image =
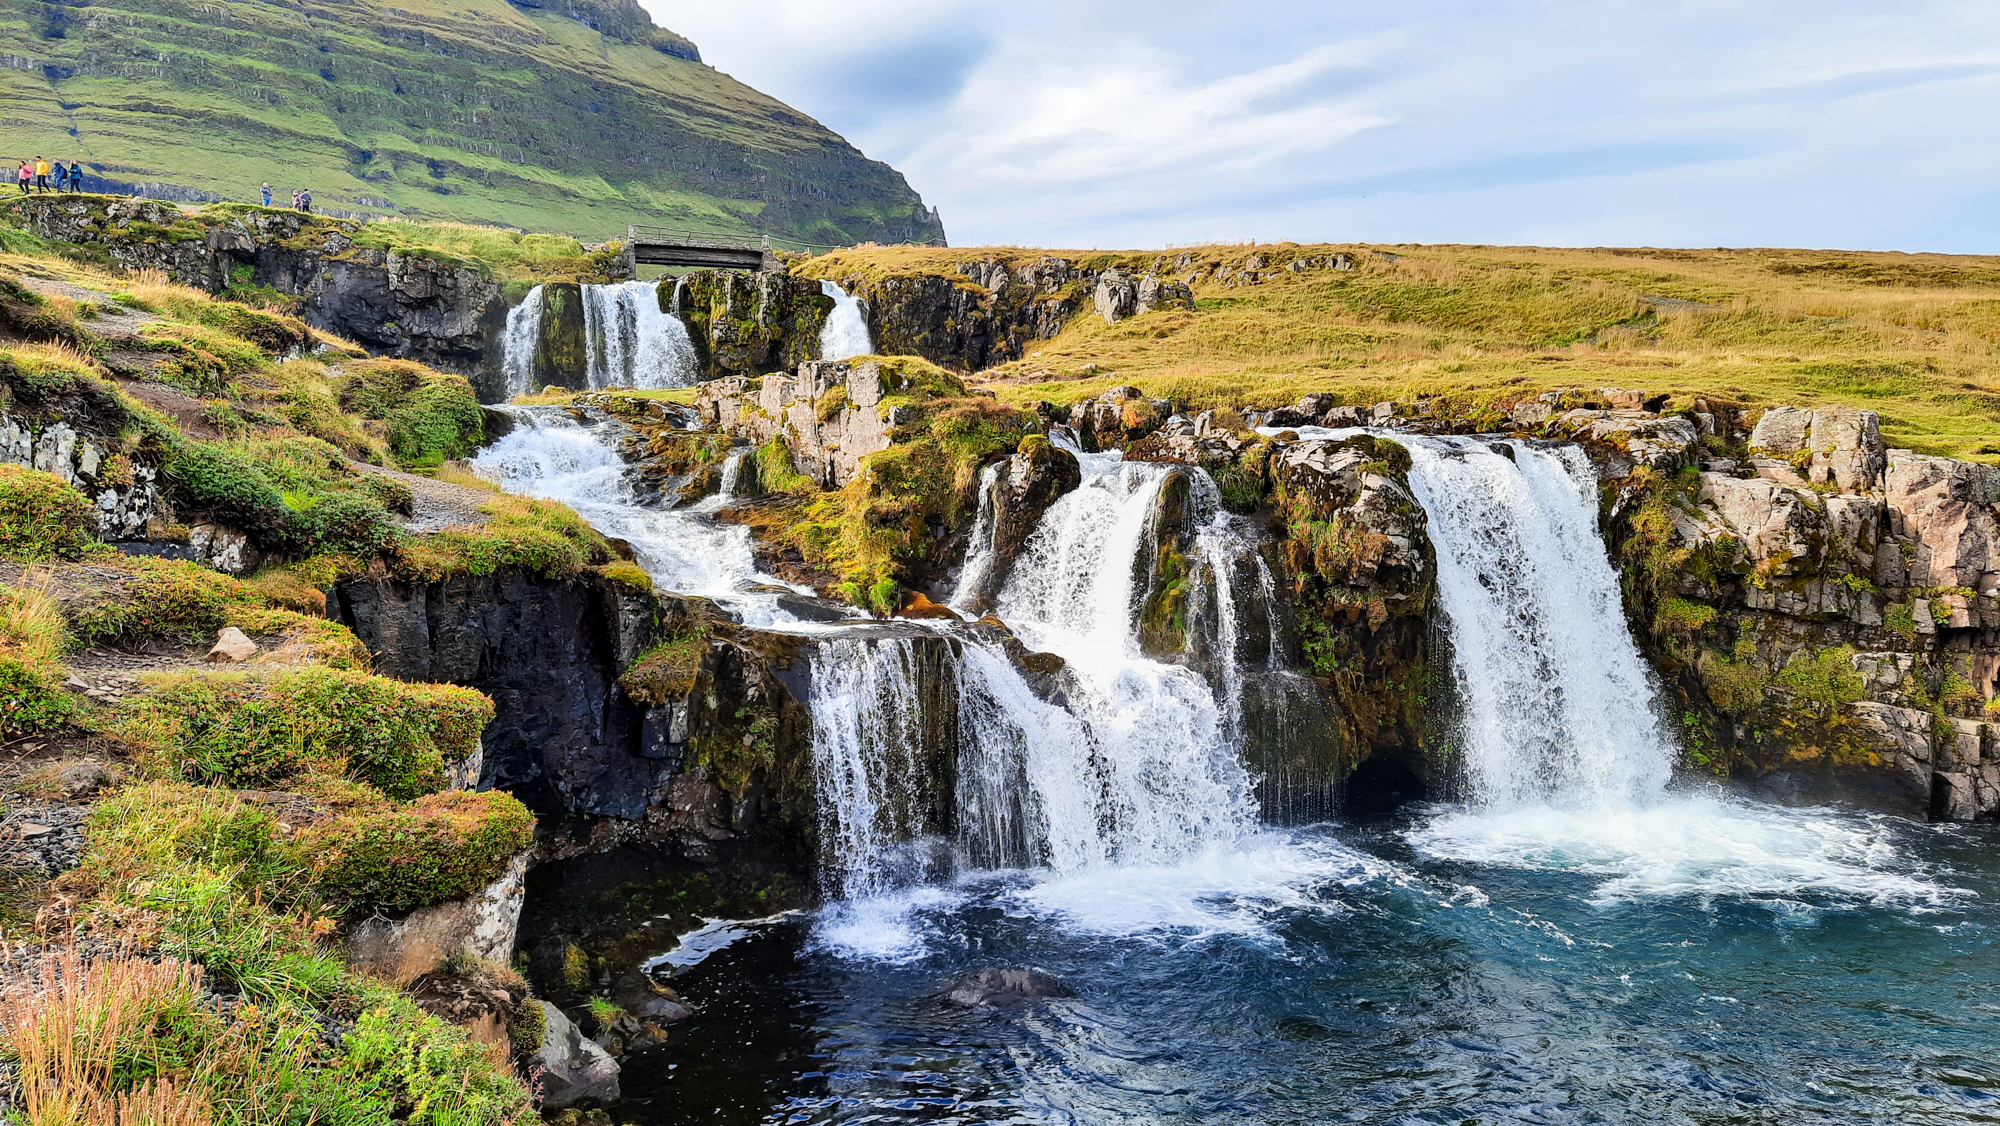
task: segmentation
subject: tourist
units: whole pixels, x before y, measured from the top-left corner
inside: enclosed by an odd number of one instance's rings
[[[294,210],[301,208],[301,189],[294,188],[291,194],[291,205]]]
[[[262,206],[267,207],[272,207],[273,191],[272,187],[268,182],[264,182],[261,186],[261,192]]]
[[[311,214],[313,201],[311,189],[307,188],[301,190],[300,195],[299,209],[307,214]]]
[[[18,183],[21,194],[28,195],[32,174],[32,169],[30,163],[24,159],[20,164],[18,171]]]
[[[50,171],[50,164],[45,158],[38,156],[35,159],[35,186],[38,193],[46,192],[49,186],[48,179]]]
[[[69,173],[68,177],[69,189],[72,193],[81,193],[84,174],[78,158],[73,158],[69,166]]]

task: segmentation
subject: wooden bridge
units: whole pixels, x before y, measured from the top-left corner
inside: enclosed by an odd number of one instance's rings
[[[629,227],[624,253],[628,267],[645,265],[783,272],[785,264],[775,255],[770,236],[750,235],[733,235],[660,227],[634,225]]]

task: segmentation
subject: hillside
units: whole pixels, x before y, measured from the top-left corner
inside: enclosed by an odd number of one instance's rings
[[[277,4],[240,0],[110,0],[89,5],[11,5],[0,11],[0,156],[81,157],[94,190],[120,191],[141,183],[168,197],[253,200],[260,181],[271,181],[282,203],[293,187],[311,186],[322,210],[493,223],[595,239],[619,235],[632,221],[752,230],[823,243],[926,241],[943,237],[941,225],[897,171],[867,158],[819,123],[703,64],[695,45],[653,25],[633,0],[576,0],[558,7],[493,0],[349,0]]]
[[[1842,405],[1878,410],[1889,443],[1923,452],[1988,460],[2000,454],[2000,258],[1778,249],[1692,250],[1278,244],[1129,252],[890,248],[841,251],[798,264],[798,272],[835,279],[874,301],[876,338],[958,368],[985,367],[978,377],[1009,401],[1071,403],[1126,383],[1191,407],[1285,405],[1310,392],[1330,392],[1349,405],[1449,395],[1483,403],[1508,403],[1559,387],[1629,387],[1686,397],[1700,394],[1753,404]],[[1190,284],[1196,309],[1162,308],[1110,324],[1094,313],[1089,278],[1113,268]],[[974,365],[932,329],[940,302],[959,303],[949,323],[959,335],[1016,342]],[[1045,262],[1066,262],[1067,284],[1054,284]],[[1071,312],[1051,318],[1037,309],[1065,300]],[[997,282],[989,262],[1008,267],[1008,280]]]

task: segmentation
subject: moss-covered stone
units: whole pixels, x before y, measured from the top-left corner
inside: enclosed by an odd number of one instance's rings
[[[316,859],[315,889],[338,903],[352,907],[371,905],[394,910],[408,910],[464,896],[494,881],[531,842],[535,819],[519,801],[506,793],[454,791],[423,796],[407,806],[341,818],[300,832],[297,848]]]
[[[92,535],[95,524],[93,505],[87,498],[54,474],[12,465],[0,464],[0,557],[33,563],[60,560],[74,561],[103,550]]]

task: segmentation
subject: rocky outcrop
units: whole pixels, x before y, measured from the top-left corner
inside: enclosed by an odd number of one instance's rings
[[[498,361],[488,353],[506,316],[500,286],[470,266],[356,245],[362,224],[279,210],[211,210],[187,217],[171,205],[152,200],[71,195],[33,197],[16,203],[31,230],[42,237],[100,248],[113,262],[132,269],[160,269],[176,282],[215,292],[248,282],[301,298],[299,313],[309,324],[354,340],[376,354],[413,359],[441,369],[470,375]]]
[[[906,387],[892,386],[880,363],[816,362],[801,364],[797,376],[773,375],[764,377],[756,386],[735,377],[703,383],[697,398],[697,410],[704,422],[760,446],[780,438],[790,452],[794,469],[824,487],[836,488],[852,480],[865,456],[890,448],[893,430],[915,414],[912,407],[884,401]]]
[[[1083,450],[1094,452],[1126,448],[1153,433],[1168,423],[1173,414],[1172,401],[1148,398],[1137,387],[1115,387],[1095,399],[1079,401],[1070,408],[1065,419]]]
[[[1030,258],[989,258],[954,263],[949,273],[916,272],[884,277],[857,275],[834,278],[846,291],[868,302],[869,326],[879,354],[915,355],[957,371],[976,371],[1027,356],[1039,342],[1055,338],[1079,312],[1094,311],[1111,322],[1163,308],[1194,309],[1194,298],[1186,283],[1164,276],[1164,258],[1137,278],[1124,267],[1101,269],[1053,255]]]
[[[116,434],[80,432],[64,420],[39,421],[33,412],[0,412],[0,464],[14,464],[53,473],[92,500],[98,538],[125,541],[142,535],[150,523],[164,513],[155,467],[128,459]]]

